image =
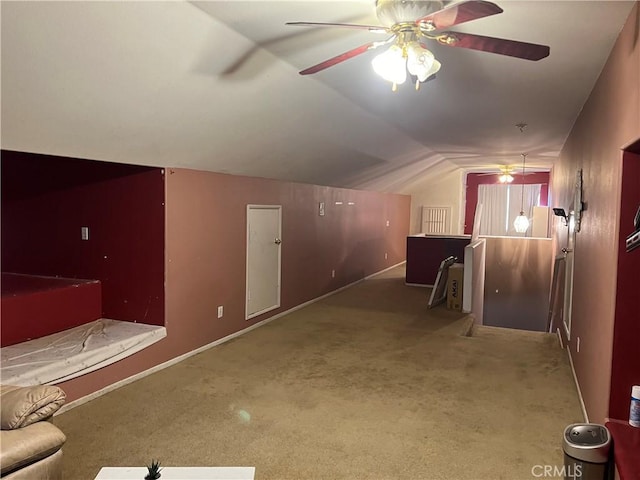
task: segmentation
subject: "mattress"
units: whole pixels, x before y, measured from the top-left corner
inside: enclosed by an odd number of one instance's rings
[[[2,348],[1,353],[0,383],[24,386],[57,383],[71,379],[106,366],[129,356],[157,342],[166,336],[166,327],[108,319],[100,319],[60,332]]]

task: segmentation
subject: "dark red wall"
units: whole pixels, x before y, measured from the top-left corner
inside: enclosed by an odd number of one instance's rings
[[[609,417],[628,421],[631,389],[632,385],[640,385],[640,351],[638,347],[638,339],[640,339],[640,311],[638,305],[638,272],[640,272],[640,247],[626,253],[625,238],[634,231],[633,219],[640,204],[640,154],[625,152],[623,159],[623,169],[621,199],[619,244],[614,332],[609,411]]]
[[[478,201],[478,187],[482,184],[499,184],[499,179],[500,174],[492,175],[469,173],[466,180],[465,222],[464,227],[464,234],[472,234],[476,206]],[[527,184],[542,184],[540,195],[541,206],[548,206],[548,196],[549,172],[539,172],[524,175],[513,174],[514,180],[510,185]]]
[[[99,281],[71,280],[62,278],[2,273],[2,295],[1,300],[2,320],[0,324],[0,346],[3,347],[45,336],[78,326],[102,317],[101,306],[101,286]]]
[[[1,165],[2,171],[2,270],[8,272],[100,280],[102,285],[103,317],[159,325],[164,325],[164,175],[162,169],[7,151],[2,151]],[[81,241],[81,226],[89,226],[89,241]]]
[[[466,246],[470,244],[471,238],[449,238],[443,237],[421,236],[407,236],[406,282],[410,284],[429,285],[434,285],[441,262],[449,256],[457,257],[456,263],[464,263],[464,251]]]

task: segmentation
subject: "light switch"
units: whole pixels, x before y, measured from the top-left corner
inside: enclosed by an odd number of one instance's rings
[[[84,240],[89,240],[89,227],[84,226],[82,227],[81,228],[81,239]]]

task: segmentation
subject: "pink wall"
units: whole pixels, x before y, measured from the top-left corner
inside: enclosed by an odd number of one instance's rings
[[[164,325],[164,182],[162,169],[8,151],[2,151],[2,269],[6,272],[100,280],[102,288],[102,315],[107,318],[159,325]],[[81,226],[89,226],[89,241],[81,241]]]
[[[464,234],[472,234],[476,207],[478,200],[478,189],[479,185],[494,184],[499,184],[499,174],[491,175],[468,173],[466,179],[465,221],[464,226]],[[547,206],[549,193],[549,178],[550,176],[548,172],[539,172],[522,176],[518,174],[513,174],[514,180],[512,185],[525,184],[541,184],[540,201],[540,206]]]
[[[572,323],[572,332],[569,345],[582,395],[590,421],[602,422],[608,414],[612,360],[617,271],[622,169],[622,148],[640,138],[640,41],[638,37],[640,23],[640,4],[636,3],[593,90],[575,124],[562,150],[559,161],[554,169],[552,183],[554,206],[572,208],[575,177],[577,169],[583,168],[584,200],[587,205],[581,229],[576,238]],[[566,244],[566,227],[556,227],[556,253]],[[577,337],[581,341],[579,354],[576,348]]]
[[[245,328],[272,315],[300,304],[404,260],[406,236],[409,230],[410,196],[397,195],[315,186],[181,169],[166,170],[166,317],[167,337],[160,342],[116,364],[62,384],[70,399],[75,399]],[[245,321],[246,204],[282,205],[282,308]],[[318,216],[318,202],[326,202],[326,216]],[[216,319],[217,305],[224,305],[224,318]],[[336,269],[336,278],[331,278],[331,269]]]

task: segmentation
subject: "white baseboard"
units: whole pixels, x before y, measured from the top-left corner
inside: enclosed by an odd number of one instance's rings
[[[369,279],[386,272],[406,263],[406,261],[403,261],[396,264],[379,271],[364,277],[364,281],[365,280]],[[355,282],[349,285],[347,285],[347,287],[360,282],[358,281]],[[331,294],[335,292],[331,292],[328,294],[324,296],[327,296]],[[346,287],[342,287],[343,290]]]
[[[559,343],[560,348],[564,348],[563,339],[562,340],[562,335],[559,328],[557,328],[556,331]]]
[[[54,416],[65,412],[128,384],[176,364],[190,357],[233,339],[250,331],[288,314],[292,313],[323,299],[333,295],[399,266],[407,262],[403,261],[344,286],[286,310],[254,324],[246,328],[205,345],[131,376],[107,386],[97,391],[68,403],[59,409]]]
[[[589,423],[588,415],[586,409],[586,408],[577,377],[574,366],[569,346],[567,345],[566,349],[567,351],[573,376],[579,399],[585,423]]]

